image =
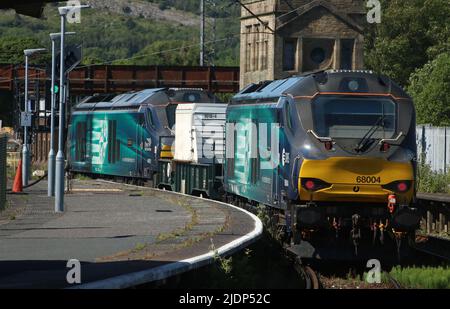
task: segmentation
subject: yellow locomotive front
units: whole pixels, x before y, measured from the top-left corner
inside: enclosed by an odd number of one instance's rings
[[[334,71],[317,74],[303,84],[302,93],[294,97],[304,133],[298,172],[298,204],[295,213],[296,230],[305,240],[317,232],[335,230],[336,236],[349,230],[356,248],[365,230],[371,231],[373,235],[387,231],[398,240],[417,228],[420,218],[414,207],[415,199],[416,172],[415,113],[412,101],[403,90],[388,79],[368,72],[344,72]]]
[[[329,202],[383,203],[388,204],[390,196],[395,196],[397,203],[404,205],[410,205],[413,200],[414,194],[414,168],[411,162],[393,162],[380,158],[356,157],[332,157],[325,160],[305,160],[301,166],[298,188],[299,186],[300,199],[306,201]]]

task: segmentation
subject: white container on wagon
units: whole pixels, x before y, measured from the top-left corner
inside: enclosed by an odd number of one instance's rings
[[[176,112],[175,141],[175,151],[174,160],[179,161],[204,164],[211,163],[223,163],[225,151],[225,132],[226,112],[227,104],[209,103],[201,103],[199,104],[194,103],[190,104],[182,104],[178,105]]]

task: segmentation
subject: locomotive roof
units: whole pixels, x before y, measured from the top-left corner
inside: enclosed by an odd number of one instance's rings
[[[286,79],[270,81],[264,81],[260,83],[256,84],[251,84],[246,87],[233,97],[233,101],[254,100],[263,99],[278,98],[284,94],[291,87],[299,82],[305,78],[303,77],[292,77]]]
[[[77,110],[121,109],[130,108],[137,108],[144,104],[150,104],[154,106],[166,106],[171,103],[187,102],[198,103],[209,102],[214,103],[218,101],[216,98],[202,89],[168,88],[153,88],[136,92],[132,92],[116,95],[96,95],[89,97],[80,103],[74,108]],[[194,98],[190,96],[194,94]]]
[[[390,94],[394,96],[408,98],[408,96],[402,89],[386,76],[376,74],[371,71],[359,70],[354,71],[350,70],[329,70],[310,73],[299,76],[295,76],[285,79],[269,81],[264,81],[257,84],[250,84],[233,97],[231,104],[235,103],[239,104],[243,102],[259,102],[276,101],[281,97],[287,95],[298,96],[307,95],[311,96],[317,93],[326,92],[330,93],[332,92],[347,93],[351,92],[366,93]],[[353,81],[357,81],[359,88],[354,91],[350,90],[348,84]]]

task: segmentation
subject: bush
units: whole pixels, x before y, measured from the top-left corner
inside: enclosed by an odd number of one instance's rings
[[[418,191],[425,193],[449,193],[449,176],[438,172],[432,171],[430,166],[426,164],[419,164],[418,169]]]
[[[417,122],[423,124],[431,124],[435,126],[446,126],[450,125],[450,53],[443,53],[435,59],[413,73],[410,78],[410,85],[407,90],[413,98],[417,111]]]
[[[381,0],[382,8],[382,23],[367,26],[365,34],[365,62],[367,67],[390,77],[402,86],[407,86],[410,75],[417,69],[423,66],[438,55],[449,50],[450,27],[448,27],[448,17],[450,13],[450,7],[447,0]]]

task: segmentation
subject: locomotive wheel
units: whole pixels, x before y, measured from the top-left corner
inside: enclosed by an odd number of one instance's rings
[[[297,257],[294,263],[294,268],[297,272],[305,281],[305,289],[319,289],[321,288],[321,284],[319,278],[317,274],[311,267],[302,265],[301,260]]]
[[[306,266],[304,267],[306,275],[308,276],[311,284],[311,289],[320,289],[320,283],[317,275],[315,271],[310,268],[309,266]]]
[[[298,274],[302,277],[303,280],[305,280],[305,289],[311,289],[311,281],[303,266],[300,261],[296,260],[294,263],[294,268]]]

